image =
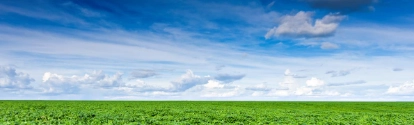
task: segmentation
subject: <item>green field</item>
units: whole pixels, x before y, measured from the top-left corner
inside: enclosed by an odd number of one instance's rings
[[[0,101],[0,124],[102,124],[325,124],[401,124],[405,125],[410,124],[414,124],[414,103],[410,102],[257,102],[235,101]]]

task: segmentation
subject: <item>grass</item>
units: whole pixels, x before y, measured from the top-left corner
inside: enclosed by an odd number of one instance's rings
[[[0,124],[102,124],[202,124],[299,124],[303,125],[310,124],[345,124],[400,124],[404,125],[409,124],[414,124],[414,103],[410,102],[258,102],[236,101],[0,101]]]

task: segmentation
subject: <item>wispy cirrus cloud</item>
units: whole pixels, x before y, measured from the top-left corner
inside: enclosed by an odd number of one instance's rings
[[[329,42],[325,42],[321,43],[321,44],[320,48],[323,49],[336,49],[340,48],[340,46],[336,44]]]
[[[345,76],[350,74],[350,71],[346,70],[342,70],[336,71],[330,70],[332,71],[328,71],[324,74],[330,74],[332,78],[333,77],[336,77]]]
[[[311,7],[319,9],[327,9],[327,10],[339,12],[344,13],[348,13],[353,12],[366,10],[371,11],[373,11],[374,8],[373,5],[374,4],[378,2],[378,0],[305,0]]]
[[[357,81],[348,82],[336,83],[331,83],[327,85],[329,86],[341,86],[352,85],[363,84],[367,82],[363,80],[359,80]]]

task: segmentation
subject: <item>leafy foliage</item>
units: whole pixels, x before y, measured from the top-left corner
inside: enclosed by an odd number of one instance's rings
[[[102,124],[106,125],[119,124],[220,124],[319,124],[414,124],[414,103],[410,102],[256,102],[234,101],[0,101],[0,124],[77,124]]]

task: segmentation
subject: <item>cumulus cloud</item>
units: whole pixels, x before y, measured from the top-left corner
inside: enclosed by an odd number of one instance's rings
[[[220,84],[219,81],[213,80],[209,80],[208,83],[203,85],[204,87],[209,88],[224,88],[225,85],[224,84]]]
[[[294,93],[295,95],[306,96],[337,96],[342,94],[336,91],[328,90],[326,89],[326,85],[324,81],[320,79],[313,77],[312,78],[306,81],[306,86],[302,86],[296,89]]]
[[[42,77],[43,82],[41,85],[43,92],[43,93],[50,94],[71,94],[78,93],[79,89],[79,83],[77,83],[77,79],[73,79],[70,77],[65,77],[61,75],[55,74],[49,72],[45,72],[47,73],[44,73],[43,78]]]
[[[268,93],[269,96],[336,96],[341,94],[340,92],[334,91],[328,89],[329,86],[321,79],[314,77],[312,77],[304,82],[305,83],[300,83],[297,79],[292,76],[294,76],[292,72],[291,73],[289,69],[287,69],[284,74],[285,78],[284,78],[283,82],[279,83],[281,87],[281,89],[271,89]]]
[[[346,70],[340,70],[338,71],[328,71],[324,74],[330,74],[332,78],[333,77],[336,77],[345,76],[350,74],[350,71]]]
[[[294,74],[289,70],[291,69],[286,69],[284,73],[284,77],[283,81],[279,83],[279,86],[281,86],[277,89],[286,89],[290,90],[288,89],[293,90],[291,89],[295,88],[299,86],[296,84],[295,74]]]
[[[296,75],[293,73],[288,69],[286,69],[284,73],[284,77],[283,82],[279,83],[280,87],[280,88],[275,89],[271,89],[268,93],[269,96],[290,96],[294,95],[299,96],[331,96],[340,95],[340,93],[335,91],[327,90],[326,89],[327,85],[326,85],[325,81],[315,77],[311,77],[311,78],[305,81],[305,83],[301,83],[294,77],[292,77]]]
[[[159,87],[151,85],[149,85],[144,81],[139,79],[135,79],[137,80],[127,82],[119,88],[117,89],[120,90],[128,92],[156,92],[154,91],[170,92],[173,90],[169,88],[167,88]]]
[[[322,91],[322,87],[325,86],[325,82],[324,81],[314,77],[312,77],[312,78],[306,81],[306,86],[302,86],[297,88],[295,88],[293,93],[296,95],[308,96],[317,95],[324,95],[322,94],[326,92],[323,89]]]
[[[79,92],[81,86],[89,86],[97,88],[107,88],[118,87],[122,85],[122,73],[117,73],[111,76],[103,73],[102,71],[95,71],[90,74],[86,74],[83,76],[75,76],[77,75],[69,76],[65,76],[48,72],[44,73],[42,80],[44,80],[43,81],[41,85],[42,88],[44,93],[49,94],[69,94],[78,93],[78,90]]]
[[[339,45],[332,43],[328,42],[325,42],[321,43],[321,44],[320,48],[323,49],[338,49],[339,47]]]
[[[348,82],[336,83],[331,83],[327,85],[329,86],[344,86],[348,85],[363,84],[367,82],[363,80],[357,80],[359,81]]]
[[[326,15],[321,19],[317,19],[313,24],[313,18],[312,20],[313,13],[311,12],[305,12],[301,11],[294,15],[287,15],[283,17],[282,18],[278,27],[275,27],[268,31],[264,38],[268,39],[274,36],[292,37],[299,38],[303,37],[306,38],[323,37],[332,36],[335,32],[335,31],[339,24],[345,17],[345,16],[334,14],[330,14]]]
[[[313,77],[312,78],[306,81],[306,85],[309,86],[314,87],[318,86],[322,86],[325,85],[324,81],[321,80],[317,78]]]
[[[230,83],[241,79],[245,77],[245,74],[218,74],[218,75],[213,78],[220,81],[221,81],[225,83]]]
[[[152,77],[158,75],[154,70],[140,69],[141,70],[136,70],[132,71],[130,75],[130,79],[145,78]]]
[[[233,89],[236,87],[228,84],[223,84],[223,82],[225,83],[230,81],[228,80],[234,80],[232,76],[233,75],[228,75],[232,77],[228,79],[227,75],[223,75],[221,80],[213,79],[213,78],[209,76],[203,76],[195,75],[192,70],[187,70],[185,74],[181,75],[181,76],[178,80],[174,81],[171,82],[173,86],[169,87],[161,87],[159,86],[147,85],[144,81],[140,80],[132,81],[126,83],[124,87],[123,85],[120,90],[126,91],[129,92],[155,92],[155,91],[172,93],[187,92],[200,92],[202,93],[208,91],[213,91],[217,93],[220,90]]]
[[[171,82],[173,84],[173,88],[171,88],[175,91],[184,91],[188,89],[197,85],[205,84],[212,78],[209,76],[199,76],[194,74],[191,70],[187,70],[187,72],[181,76],[181,78],[179,80]]]
[[[7,66],[0,66],[0,89],[15,90],[24,89],[28,89],[33,88],[30,86],[31,82],[34,82],[35,80],[29,76],[29,74],[21,72],[17,72],[15,68]]]
[[[386,93],[392,95],[414,95],[414,79],[413,81],[409,81],[404,83],[404,84],[397,86],[390,86],[387,91]]]
[[[348,13],[358,11],[365,10],[363,9],[370,10],[375,10],[375,9],[372,5],[378,1],[379,0],[306,0],[306,2],[308,2],[311,7],[320,9],[324,9],[332,11],[344,13]]]

